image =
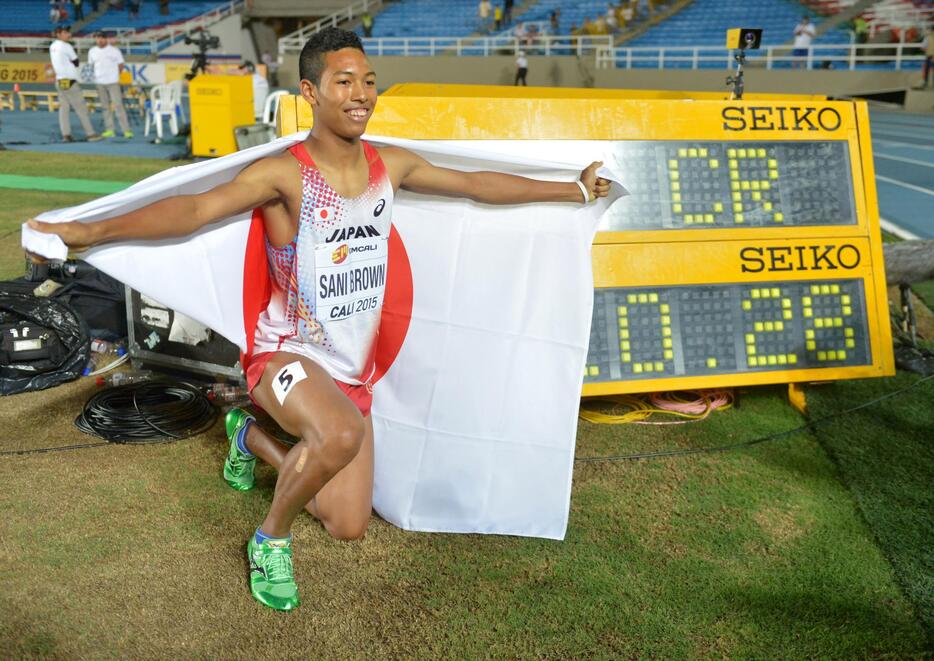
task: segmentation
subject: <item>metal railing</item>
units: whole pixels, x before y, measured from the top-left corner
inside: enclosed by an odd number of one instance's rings
[[[352,20],[369,11],[381,8],[383,4],[383,0],[358,0],[347,7],[284,36],[279,39],[279,54],[294,53],[299,53],[310,36],[326,27],[335,27],[344,22]]]
[[[518,39],[514,36],[488,37],[390,37],[363,39],[364,47],[368,55],[381,56],[386,55],[419,56],[450,55],[464,56],[515,55],[521,50],[530,55],[582,55],[595,53],[600,49],[608,49],[612,47],[612,37],[608,35],[589,36],[551,35],[540,35],[533,38]],[[290,44],[285,50],[280,39],[280,53],[296,53],[300,51],[300,46]]]
[[[193,30],[206,29],[221,20],[240,11],[243,5],[243,0],[232,0],[228,3],[185,21],[138,32],[135,28],[119,26],[100,28],[105,31],[115,32],[117,36],[117,44],[125,53],[142,54],[153,54],[181,40]],[[44,37],[2,37],[0,41],[0,53],[11,52],[46,52],[52,39]],[[88,50],[97,43],[93,36],[76,37],[72,42],[77,51]]]
[[[746,68],[763,67],[767,69],[783,69],[796,67],[846,69],[871,68],[916,69],[920,67],[925,58],[918,43],[894,43],[890,44],[865,44],[811,45],[806,56],[796,56],[792,46],[772,46],[749,52]],[[596,54],[596,68],[621,68],[692,69],[715,68],[730,69],[736,66],[732,52],[722,47],[708,46],[691,47],[662,47],[606,48],[598,50]]]

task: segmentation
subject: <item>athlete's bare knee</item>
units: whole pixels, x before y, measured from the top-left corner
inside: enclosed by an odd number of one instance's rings
[[[365,429],[362,418],[352,418],[341,419],[343,420],[324,429],[318,429],[316,433],[318,458],[321,463],[335,473],[353,460],[360,450],[364,437]]]
[[[369,515],[365,518],[359,517],[349,517],[343,518],[337,521],[323,521],[325,528],[334,539],[341,541],[353,541],[362,539],[365,535],[367,531],[369,520]]]

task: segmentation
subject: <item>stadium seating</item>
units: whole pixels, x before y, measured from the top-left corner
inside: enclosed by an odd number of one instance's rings
[[[375,18],[372,37],[376,38],[395,37],[463,37],[475,33],[479,27],[477,12],[478,0],[406,0],[398,2],[387,3],[384,9]],[[358,33],[362,35],[362,30],[358,28]]]
[[[561,10],[559,30],[558,34],[568,34],[572,27],[580,28],[586,19],[594,20],[601,16],[606,16],[608,0],[581,0],[577,2],[570,2],[566,0],[540,0],[533,4],[527,11],[517,18],[523,21],[543,21],[548,20],[552,11],[557,8]],[[638,7],[638,17],[645,17],[648,11],[647,0],[640,0]],[[614,0],[613,5],[619,4],[618,0]]]
[[[144,0],[137,18],[131,21],[126,8],[121,10],[111,9],[98,18],[79,29],[77,34],[88,34],[98,29],[111,28],[134,28],[138,31],[161,25],[187,20],[229,3],[218,0],[169,0],[170,15],[164,16],[159,13],[159,4],[157,0]],[[31,35],[48,36],[53,26],[49,19],[49,0],[4,0],[0,12],[0,35]],[[74,23],[73,7],[68,3],[68,23]],[[84,0],[85,16],[91,12],[89,0]],[[104,6],[108,0],[100,0],[100,5]]]
[[[0,34],[13,35],[38,35],[47,36],[52,28],[49,17],[50,6],[48,0],[19,0],[15,2],[4,2],[0,16]]]
[[[762,46],[787,44],[793,37],[793,29],[806,13],[816,25],[821,19],[799,3],[792,0],[696,0],[691,5],[642,35],[626,43],[626,47],[655,46],[718,46],[724,44],[726,31],[734,27],[763,28]],[[836,29],[829,31],[815,40],[814,44],[850,44],[850,34],[846,30]]]
[[[80,34],[88,34],[96,30],[112,28],[134,28],[139,31],[167,24],[188,20],[202,14],[223,6],[230,3],[216,0],[169,0],[170,15],[160,15],[159,10],[159,4],[157,0],[147,0],[142,3],[137,19],[130,20],[126,7],[122,10],[112,9],[106,12],[100,17],[80,29]]]

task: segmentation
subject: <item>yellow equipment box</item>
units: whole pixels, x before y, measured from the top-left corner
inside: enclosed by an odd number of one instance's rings
[[[239,126],[254,124],[253,90],[251,77],[247,76],[205,75],[196,76],[189,84],[191,115],[192,153],[196,156],[220,156],[236,152],[237,148],[234,130]]]
[[[868,114],[865,102],[828,101],[810,96],[748,97],[741,101],[653,98],[651,92],[588,90],[591,94],[524,87],[521,99],[514,88],[485,88],[482,94],[463,94],[458,86],[422,85],[383,94],[368,128],[371,134],[412,139],[489,141],[500,148],[509,141],[544,141],[559,156],[576,144],[614,168],[631,194],[615,203],[603,217],[593,248],[595,296],[589,352],[584,375],[583,395],[592,395],[811,381],[891,375],[894,369]],[[279,120],[280,135],[311,127],[311,109],[300,97],[282,97]]]

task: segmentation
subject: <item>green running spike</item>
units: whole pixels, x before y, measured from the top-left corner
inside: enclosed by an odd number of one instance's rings
[[[226,431],[229,441],[229,452],[224,464],[223,473],[224,480],[233,488],[242,491],[251,490],[254,485],[254,479],[255,457],[244,453],[238,448],[236,441],[237,436],[241,429],[251,422],[255,422],[255,418],[241,408],[233,408],[226,414],[225,423]]]

